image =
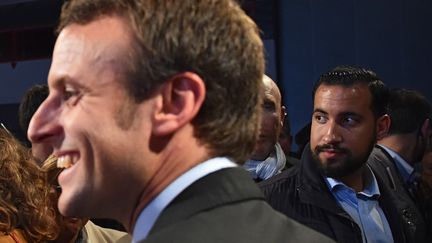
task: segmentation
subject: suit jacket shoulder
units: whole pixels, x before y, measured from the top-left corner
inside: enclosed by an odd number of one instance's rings
[[[408,193],[404,186],[403,181],[396,168],[395,163],[390,155],[382,148],[378,146],[375,146],[368,159],[367,163],[373,171],[377,179],[382,195],[383,200],[385,204],[390,205],[394,208],[393,213],[386,213],[389,214],[393,214],[395,219],[399,221],[402,230],[407,242],[426,242],[428,235],[425,222],[417,206]],[[382,207],[384,211],[391,209],[387,206],[388,207]]]
[[[194,183],[184,191],[164,210],[152,229],[148,237],[144,242],[177,242],[200,243],[225,242],[223,243],[245,242],[252,243],[257,242],[333,242],[324,236],[294,221],[273,210],[264,200],[262,193],[252,180],[247,172],[240,168],[231,168],[218,171],[204,177]]]

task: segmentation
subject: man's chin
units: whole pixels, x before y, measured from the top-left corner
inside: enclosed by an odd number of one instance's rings
[[[344,165],[345,161],[343,160],[337,159],[339,160],[333,159],[329,159],[320,157],[315,160],[319,169],[326,177],[330,177],[336,179],[338,179],[345,176],[350,173],[346,170]]]
[[[63,194],[59,197],[58,204],[58,209],[62,216],[71,218],[80,217],[80,211],[83,209],[72,206],[75,205],[79,205],[75,202],[76,203],[72,203],[72,201],[70,201],[70,198],[66,198],[66,195],[63,195],[64,192],[61,193]]]
[[[322,171],[325,176],[328,177],[335,179],[339,179],[338,180],[348,175],[349,173],[346,171],[340,170],[340,168],[332,168],[326,167],[328,168],[322,168]]]
[[[352,161],[348,161],[344,160],[345,161],[330,162],[332,163],[325,164],[321,164],[321,170],[326,177],[328,177],[340,180],[340,179],[345,177],[351,175],[361,168],[364,164],[364,163]]]
[[[322,172],[325,176],[337,179],[344,176],[346,172],[346,171],[343,170],[343,166],[340,163],[336,162],[328,162],[324,164],[322,163],[320,164],[320,168]]]

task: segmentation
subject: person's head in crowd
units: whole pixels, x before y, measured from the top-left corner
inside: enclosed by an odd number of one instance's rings
[[[263,75],[261,90],[262,96],[261,123],[259,137],[254,150],[249,160],[247,160],[243,166],[251,175],[254,180],[257,181],[265,180],[281,172],[286,167],[286,157],[278,141],[285,114],[285,109],[281,104],[281,94],[277,85],[270,77]]]
[[[426,149],[428,139],[429,139],[432,129],[430,122],[430,118],[432,114],[432,107],[428,100],[420,93],[414,90],[400,89],[393,89],[390,93],[387,109],[387,113],[390,117],[391,120],[389,129],[387,135],[382,138],[378,143],[390,148],[401,156],[405,160],[412,165],[415,163],[420,162]]]
[[[48,78],[50,93],[32,119],[28,134],[31,141],[52,146],[60,164],[66,168],[58,177],[62,190],[58,204],[60,212],[65,216],[87,217],[105,217],[117,219],[130,230],[136,219],[136,213],[177,177],[194,166],[210,158],[221,156],[228,157],[239,163],[245,161],[253,151],[259,132],[260,87],[264,69],[263,48],[256,25],[244,13],[236,3],[230,0],[180,1],[75,0],[66,2],[61,13],[59,33],[53,54],[53,59]]]
[[[388,128],[389,119],[385,112],[388,96],[388,90],[383,82],[371,71],[366,69],[346,66],[339,66],[328,72],[321,75],[313,90],[314,108],[312,118],[310,146],[314,157],[326,176],[341,180],[359,172],[364,166],[377,138],[381,138],[386,132]]]
[[[275,146],[278,141],[282,125],[284,120],[285,114],[285,108],[281,104],[281,94],[279,89],[276,83],[268,76],[264,75],[262,80],[263,84],[262,89],[263,98],[262,105],[261,121],[260,132],[259,138],[255,146],[255,148],[251,156],[251,159],[256,160],[265,160],[275,150]]]
[[[35,85],[28,90],[24,95],[20,103],[19,108],[19,112],[18,114],[20,127],[24,134],[27,134],[28,128],[32,117],[44,100],[48,97],[49,93],[49,89],[47,85]],[[52,153],[52,148],[38,143],[31,143],[32,153],[35,157],[39,165]]]
[[[56,209],[56,222],[59,228],[59,233],[56,239],[51,242],[57,242],[61,243],[66,242],[76,242],[80,236],[81,230],[87,222],[89,218],[82,218],[66,217],[60,214],[57,208],[58,197],[61,193],[61,189],[57,181],[58,176],[63,169],[57,167],[57,157],[51,156],[45,160],[41,166],[42,170],[46,173],[48,182],[51,190],[51,197],[52,203]]]
[[[50,201],[48,184],[45,175],[37,166],[29,150],[4,129],[0,129],[0,241],[2,242],[8,238],[25,240],[25,242],[43,242],[54,239],[57,236],[58,228],[55,221],[55,212]]]

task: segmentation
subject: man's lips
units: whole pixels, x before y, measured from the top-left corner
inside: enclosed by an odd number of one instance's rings
[[[324,155],[325,157],[330,158],[336,157],[344,154],[343,152],[336,150],[322,150],[320,153]]]
[[[316,152],[316,154],[322,154],[326,157],[330,157],[328,158],[340,156],[344,154],[347,154],[348,152],[347,150],[342,148],[330,145],[320,145],[322,146],[317,146],[315,150]]]

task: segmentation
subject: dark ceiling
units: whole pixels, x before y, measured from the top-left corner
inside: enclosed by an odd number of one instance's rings
[[[0,63],[11,63],[13,67],[19,61],[50,58],[55,40],[54,30],[58,20],[63,0],[2,0],[0,3]],[[277,1],[267,0],[241,0],[240,3],[245,10],[257,23],[261,27],[263,38],[267,39],[273,37],[273,4],[268,4]]]
[[[54,32],[54,27],[56,26],[60,11],[63,1],[57,0],[43,0],[9,1],[5,0],[0,5],[0,63],[5,62],[15,63],[19,61],[35,59],[49,58],[51,54],[55,39]]]

